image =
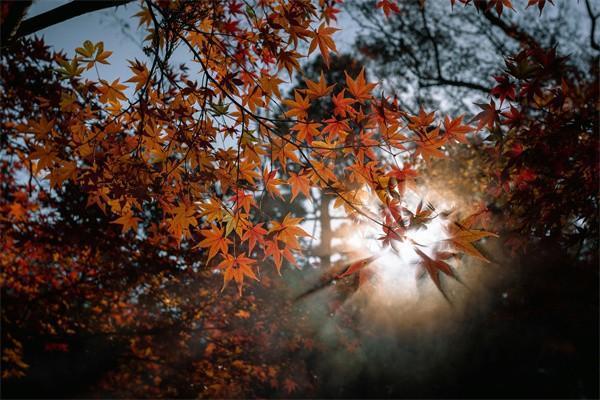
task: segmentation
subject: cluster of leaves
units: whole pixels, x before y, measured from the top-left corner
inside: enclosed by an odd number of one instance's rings
[[[349,214],[359,214],[380,224],[387,238],[402,241],[405,231],[398,213],[389,212],[401,203],[403,188],[413,158],[444,157],[443,147],[453,140],[461,141],[470,128],[457,120],[445,119],[444,130],[434,124],[434,114],[422,111],[414,117],[400,110],[395,101],[373,95],[375,84],[367,82],[364,73],[346,77],[345,86],[336,90],[321,78],[318,82],[306,80],[307,88],[295,91],[293,99],[281,99],[279,71],[286,70],[290,75],[299,69],[301,43],[309,43],[308,54],[318,48],[327,64],[330,51],[335,50],[328,24],[335,16],[335,8],[322,0],[317,6],[305,1],[263,2],[243,8],[241,3],[228,1],[201,6],[184,3],[145,3],[138,15],[141,24],[147,28],[147,50],[153,60],[150,66],[140,61],[131,61],[131,88],[118,79],[112,82],[84,77],[99,63],[107,63],[110,55],[100,43],[85,42],[71,59],[59,54],[54,58],[64,79],[51,98],[37,97],[40,117],[7,123],[7,155],[18,157],[32,177],[45,177],[54,191],[70,181],[83,188],[88,195],[88,203],[116,216],[113,222],[132,237],[142,235],[156,241],[188,241],[197,248],[208,248],[207,262],[220,260],[216,267],[222,270],[225,284],[233,279],[241,290],[245,278],[257,279],[255,260],[271,259],[278,272],[284,258],[295,264],[294,252],[300,250],[299,238],[307,235],[290,215],[277,222],[264,218],[261,207],[262,196],[281,196],[280,186],[290,185],[293,198],[314,186],[333,192]],[[169,60],[176,46],[183,46],[199,68],[200,79],[192,79],[187,66],[178,71],[170,66]],[[307,110],[311,102],[329,96],[334,106],[329,117],[318,122],[308,119]],[[382,202],[383,218],[361,211],[359,191],[374,192]],[[287,106],[285,122],[292,128],[283,134],[266,112],[281,103]],[[331,174],[331,166],[343,160],[349,165],[343,175]],[[160,217],[148,227],[139,226],[149,212],[156,212]],[[402,167],[396,158],[403,155]]]
[[[373,66],[400,91],[416,91],[418,100],[431,104],[445,103],[464,109],[461,99],[473,98],[480,108],[477,118],[477,129],[490,132],[471,136],[468,146],[450,149],[450,157],[429,167],[425,175],[445,180],[460,193],[477,193],[482,209],[489,208],[488,221],[497,216],[495,230],[506,231],[502,236],[519,248],[536,242],[533,238],[556,241],[553,246],[569,247],[575,255],[579,249],[590,256],[597,250],[595,214],[597,199],[593,180],[597,173],[596,163],[597,141],[593,132],[597,130],[597,46],[595,37],[598,15],[591,2],[555,4],[548,1],[453,1],[453,5],[463,4],[472,7],[454,8],[454,14],[447,15],[448,4],[399,1],[402,12],[382,24],[368,8],[369,2],[360,3],[355,8],[367,32],[358,42],[365,47],[365,55],[374,60]],[[501,13],[503,9],[516,10],[520,8],[536,7],[547,15],[535,22],[520,12]],[[498,62],[507,59],[506,69],[500,76]],[[403,76],[410,76],[415,82],[404,88]],[[498,100],[485,103],[480,100],[484,95]],[[460,173],[451,173],[452,168],[459,169]],[[585,11],[591,20],[585,22]],[[497,75],[490,85],[491,75]],[[589,29],[589,38],[584,34]]]
[[[442,146],[466,133],[467,127],[448,118],[445,131],[434,124],[434,114],[407,115],[394,102],[372,95],[375,84],[367,82],[364,71],[345,75],[345,85],[306,80],[306,88],[298,89],[291,100],[280,95],[281,70],[291,74],[299,69],[300,43],[307,42],[309,52],[319,49],[327,62],[332,45],[328,23],[335,14],[333,6],[323,2],[319,8],[303,1],[279,3],[260,2],[253,8],[225,0],[205,7],[186,3],[147,2],[138,15],[148,34],[146,50],[152,61],[149,65],[133,59],[127,85],[120,79],[109,82],[92,73],[111,59],[102,43],[84,42],[74,57],[50,52],[41,39],[22,39],[2,55],[2,134],[1,263],[4,378],[20,377],[44,367],[22,350],[74,357],[89,342],[106,349],[113,367],[96,385],[101,393],[138,397],[155,394],[253,397],[274,390],[290,391],[310,388],[312,381],[296,374],[302,362],[289,362],[295,352],[312,347],[285,299],[274,301],[259,287],[239,300],[233,293],[210,290],[218,279],[235,282],[241,292],[245,278],[260,279],[265,289],[274,286],[269,270],[259,270],[257,260],[269,259],[278,273],[285,259],[294,264],[303,232],[298,218],[282,215],[275,218],[261,207],[272,197],[308,197],[313,186],[336,196],[336,203],[350,214],[379,222],[388,241],[404,240],[409,212],[400,206],[404,189],[415,174],[409,163],[421,157],[443,156]],[[168,61],[177,45],[186,48],[201,71],[175,70]],[[307,108],[321,99],[332,105],[327,116],[316,122],[308,118]],[[362,201],[370,190],[381,200],[381,214],[364,211]],[[245,323],[246,318],[260,308],[265,322]],[[284,120],[268,117],[268,110],[277,106],[285,116]],[[286,323],[295,325],[290,335],[281,335]],[[267,343],[271,351],[260,352],[255,343]],[[346,165],[341,174],[332,173],[334,165]]]
[[[504,228],[514,235],[511,240],[516,248],[521,247],[533,238],[551,239],[565,248],[575,247],[577,252],[597,252],[598,218],[597,178],[599,173],[598,158],[598,75],[596,67],[592,67],[592,73],[588,78],[569,64],[567,58],[558,56],[555,48],[546,49],[536,46],[529,46],[506,60],[506,68],[502,74],[495,77],[497,84],[490,93],[500,101],[480,105],[482,112],[476,116],[479,128],[486,126],[490,134],[487,139],[491,144],[487,174],[495,178],[495,184],[490,187],[490,194],[495,200],[495,210],[506,217]]]
[[[54,367],[41,361],[50,357],[78,365],[82,375],[97,368],[76,357],[90,344],[105,349],[105,357],[112,359],[108,372],[100,369],[95,390],[105,394],[138,397],[168,393],[182,395],[182,387],[188,395],[252,397],[292,387],[306,389],[312,384],[306,377],[291,374],[288,356],[276,358],[278,354],[291,354],[306,346],[299,319],[294,321],[294,331],[282,336],[294,316],[290,311],[291,304],[283,298],[273,302],[268,288],[278,287],[277,294],[285,293],[284,282],[262,273],[263,291],[254,291],[240,299],[235,294],[216,291],[220,277],[204,266],[206,254],[168,236],[123,234],[113,216],[97,207],[87,207],[90,197],[83,187],[67,182],[52,190],[35,176],[24,176],[22,171],[27,169],[14,154],[3,153],[0,207],[2,307],[3,379],[23,378],[26,386],[28,377],[46,369],[53,371]],[[53,113],[54,120],[60,121],[63,114],[59,107],[62,91],[61,78],[53,61],[55,57],[40,39],[23,39],[19,48],[6,54],[2,66],[3,103],[2,122],[8,124]],[[148,232],[163,219],[161,213],[153,206],[138,223],[138,228]],[[78,376],[57,379],[69,382],[65,395],[76,394]],[[171,368],[190,368],[195,381],[207,384],[190,387],[191,377]],[[255,338],[277,350],[273,352],[256,351]],[[41,108],[38,103],[41,96],[56,107]],[[10,141],[4,129],[3,143]],[[250,324],[247,318],[257,313]],[[302,361],[293,366],[300,369]]]
[[[498,15],[501,16],[504,9],[505,8],[515,11],[511,0],[450,0],[453,7],[457,2],[457,1],[465,6],[472,4],[477,10],[488,11],[492,9],[495,9]],[[541,14],[546,4],[546,0],[528,0],[526,8],[537,6]],[[552,0],[548,0],[549,4],[554,4]]]
[[[289,201],[310,197],[313,187],[334,198],[334,205],[356,220],[377,224],[383,246],[409,240],[408,233],[436,217],[433,205],[409,209],[403,198],[417,176],[416,167],[447,155],[448,147],[475,130],[460,116],[437,119],[434,112],[409,113],[400,108],[398,99],[384,96],[362,71],[346,71],[342,80],[308,79],[287,98],[280,93],[286,75],[302,74],[300,62],[318,49],[327,66],[336,47],[333,39],[337,0],[313,2],[304,0],[243,2],[220,0],[207,3],[144,1],[137,17],[147,33],[145,51],[151,61],[130,60],[131,75],[110,82],[100,77],[98,65],[109,63],[111,54],[101,43],[84,42],[73,57],[49,51],[40,39],[23,39],[2,54],[2,197],[0,201],[2,290],[9,300],[3,304],[3,321],[20,332],[40,332],[35,340],[50,341],[49,351],[63,351],[73,333],[107,337],[128,349],[119,371],[105,379],[103,388],[131,383],[127,396],[168,393],[183,387],[177,379],[177,365],[184,364],[207,386],[192,388],[190,394],[249,396],[255,382],[294,391],[293,366],[256,351],[246,351],[256,341],[293,352],[309,343],[299,332],[282,339],[277,331],[289,315],[286,303],[271,310],[270,323],[236,324],[222,319],[239,306],[238,320],[273,300],[258,287],[238,301],[235,293],[206,290],[207,282],[235,283],[240,293],[247,279],[260,280],[268,288],[285,263],[297,264],[305,232],[294,215],[273,216],[263,205],[273,198]],[[477,129],[487,128],[492,134],[499,187],[516,229],[541,235],[573,226],[574,231],[596,229],[597,126],[597,85],[576,77],[553,51],[529,47],[510,60],[492,93],[501,99],[482,106]],[[473,243],[492,234],[475,228],[474,218],[450,222],[444,250],[429,255],[417,248],[425,272],[439,288],[441,274],[455,277],[448,260],[463,254],[485,259]],[[2,354],[12,369],[6,375],[19,376],[28,366],[22,359],[22,343],[3,329],[3,341],[12,344]],[[556,189],[565,192],[581,191],[575,214],[560,213],[565,204],[547,200]],[[338,277],[353,275],[374,260],[370,257],[349,265]],[[475,2],[484,11],[511,6],[511,2]],[[175,68],[172,58],[177,48],[193,61]],[[220,362],[240,358],[226,373],[214,370]],[[556,164],[545,162],[557,147],[566,153]],[[518,210],[529,201],[539,201],[537,214]],[[380,2],[384,15],[397,11],[392,2]],[[21,313],[22,300],[37,305],[32,313]],[[308,112],[316,103],[324,106],[319,117]],[[202,346],[190,345],[195,334],[201,335]]]

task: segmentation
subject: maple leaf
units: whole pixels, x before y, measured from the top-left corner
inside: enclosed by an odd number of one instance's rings
[[[337,21],[337,16],[335,15],[341,12],[341,10],[339,9],[332,6],[334,5],[327,5],[324,9],[322,15],[323,13],[323,17],[328,24],[329,24],[331,20]]]
[[[333,52],[337,52],[335,43],[331,37],[332,34],[340,29],[329,27],[323,22],[319,27],[319,28],[311,33],[312,40],[310,44],[308,54],[311,54],[316,48],[318,46],[320,50],[321,54],[326,65],[329,66],[329,50],[330,48]]]
[[[344,98],[345,88],[336,95],[332,97],[332,102],[334,106],[333,114],[343,118],[345,118],[348,114],[353,115],[355,110],[350,106],[356,102],[356,100],[351,98]]]
[[[435,111],[429,112],[431,113],[426,113],[422,107],[420,107],[418,115],[410,115],[408,116],[410,123],[408,124],[408,128],[413,130],[417,130],[420,128],[426,128],[430,126],[433,122],[435,118]]]
[[[391,215],[386,215],[384,218],[383,233],[385,234],[381,236],[377,239],[382,241],[382,246],[384,247],[391,246],[394,241],[404,241],[406,232],[405,226],[401,223],[401,219],[398,221],[394,219]]]
[[[388,18],[392,12],[394,13],[398,13],[400,12],[400,8],[398,6],[397,2],[393,0],[380,0],[376,5],[377,8],[381,8],[382,9],[384,13],[386,18]]]
[[[507,97],[510,100],[515,100],[516,95],[515,86],[510,80],[507,76],[501,75],[493,78],[499,83],[489,92],[500,99],[500,106]]]
[[[554,4],[553,0],[529,0],[526,8],[528,8],[532,6],[537,5],[538,8],[541,16],[544,7],[547,1],[551,4],[554,5]]]
[[[251,253],[257,243],[264,244],[264,237],[267,233],[267,230],[262,227],[264,223],[260,223],[255,225],[251,228],[246,231],[242,237],[242,241],[248,241],[248,253]]]
[[[290,243],[294,242],[296,236],[311,236],[301,228],[297,226],[302,220],[302,218],[296,217],[292,217],[289,212],[284,218],[282,222],[273,221],[273,226],[269,232],[278,232],[279,239],[285,242]]]
[[[320,78],[318,82],[314,82],[306,78],[304,80],[309,89],[304,89],[305,94],[314,99],[318,98],[323,97],[329,94],[335,85],[335,84],[328,86],[326,82],[322,71],[321,70]]]
[[[224,210],[221,201],[213,197],[211,197],[207,202],[198,204],[201,209],[200,216],[205,216],[209,222],[220,221],[223,216]]]
[[[248,277],[257,281],[259,280],[252,268],[252,266],[256,261],[244,256],[240,255],[236,257],[230,254],[225,254],[222,262],[217,265],[217,268],[224,270],[223,276],[224,280],[223,284],[222,291],[226,288],[228,281],[234,280],[238,287],[239,294],[241,295],[242,293],[244,277]]]
[[[197,221],[195,215],[195,210],[191,207],[184,203],[180,203],[172,212],[174,216],[169,222],[169,230],[179,243],[182,236],[189,237],[189,231],[190,226],[197,226]]]
[[[94,53],[96,50],[96,48],[92,42],[88,40],[87,40],[83,42],[83,47],[79,47],[75,49],[76,52],[86,58],[92,58]]]
[[[143,88],[146,84],[148,80],[149,76],[149,72],[147,66],[136,59],[135,61],[129,61],[130,65],[129,67],[134,74],[131,78],[125,82],[131,82],[136,83],[135,91],[137,91]]]
[[[509,111],[502,112],[501,115],[506,118],[504,122],[502,122],[506,125],[513,126],[517,126],[522,122],[524,117],[522,113],[516,108],[511,105]]]
[[[295,91],[295,100],[286,99],[282,102],[291,109],[285,112],[285,116],[294,116],[301,120],[305,119],[308,114],[308,110],[310,106],[309,96],[304,97],[298,92],[300,91]]]
[[[133,213],[130,211],[110,223],[117,224],[122,224],[122,233],[125,233],[131,229],[135,232],[137,229],[140,218],[133,216]]]
[[[426,134],[421,134],[419,139],[414,141],[417,146],[415,154],[420,154],[425,161],[429,161],[432,157],[443,158],[447,156],[444,153],[440,148],[446,144],[448,137],[440,134],[440,128],[436,128]]]
[[[83,47],[75,48],[76,53],[84,57],[83,61],[88,61],[87,69],[93,67],[94,63],[97,62],[104,64],[110,64],[105,60],[113,53],[109,51],[104,51],[104,46],[103,42],[99,42],[94,45],[91,41],[87,40],[83,43]]]
[[[446,135],[447,135],[458,141],[458,142],[467,143],[466,134],[472,132],[472,126],[461,124],[464,116],[462,115],[452,120],[447,115],[444,119],[444,127]]]
[[[414,213],[407,209],[408,208],[403,208],[404,211],[409,214],[410,221],[408,225],[408,229],[415,229],[426,227],[427,223],[434,217],[431,216],[436,209],[428,202],[427,207],[423,208],[423,201],[420,201]]]
[[[282,255],[282,251],[280,250],[276,240],[265,240],[264,250],[265,258],[270,257],[272,258],[278,274],[281,275],[280,270],[282,263],[283,259]]]
[[[259,80],[260,87],[266,96],[270,96],[274,95],[278,98],[282,97],[281,96],[279,85],[284,82],[284,81],[276,76],[271,76],[265,73],[262,73]]]
[[[396,180],[396,182],[391,182],[398,186],[399,195],[403,195],[406,187],[411,189],[416,190],[416,179],[418,175],[417,172],[409,167],[405,167],[401,169],[394,165],[388,175]]]
[[[415,246],[414,251],[421,257],[421,261],[419,264],[429,275],[432,280],[440,292],[447,298],[446,295],[441,286],[440,276],[440,272],[444,274],[453,278],[457,279],[456,275],[449,264],[444,261],[440,259],[430,257]]]
[[[288,161],[299,163],[300,161],[296,154],[297,148],[291,143],[285,143],[277,145],[276,141],[274,139],[273,143],[273,159],[277,159],[280,163],[283,170],[285,172],[287,171],[287,167]]]
[[[335,182],[337,178],[333,171],[333,168],[331,164],[325,164],[321,162],[315,160],[311,161],[312,167],[309,173],[312,181],[317,182],[320,180],[324,181]]]
[[[495,8],[499,16],[501,16],[503,11],[504,7],[506,7],[514,11],[514,9],[512,5],[512,0],[488,0],[486,8],[486,12],[493,8]],[[486,3],[484,2],[477,2],[475,3],[476,7],[480,8],[484,7]]]
[[[474,229],[470,229],[471,225],[474,220],[471,216],[460,222],[455,222],[448,227],[448,231],[451,236],[445,241],[467,254],[487,262],[491,262],[486,258],[474,247],[473,242],[474,242],[487,237],[499,237],[495,233]]]
[[[309,177],[305,174],[300,174],[290,173],[289,176],[288,183],[290,186],[292,194],[292,197],[290,201],[293,201],[299,193],[302,193],[307,199],[311,199],[310,190],[310,186],[311,188]]]
[[[270,171],[265,167],[263,171],[263,180],[264,186],[266,191],[269,192],[273,199],[275,195],[283,200],[283,196],[277,186],[284,184],[282,180],[277,178],[277,169]]]
[[[367,100],[371,98],[371,90],[378,85],[371,83],[366,82],[364,67],[363,67],[357,77],[353,79],[344,71],[346,79],[346,83],[349,91],[358,101],[362,103]]]
[[[361,270],[367,266],[379,257],[380,256],[369,256],[371,257],[364,258],[355,262],[351,263],[344,271],[343,273],[337,275],[338,278],[342,278],[353,274]]]
[[[334,118],[330,118],[332,119],[327,119],[323,121],[327,124],[322,130],[322,135],[328,135],[329,140],[333,140],[338,137],[344,138],[347,134],[350,129],[348,122],[344,119],[342,120],[338,120]]]
[[[476,129],[480,130],[487,125],[488,129],[493,129],[493,128],[498,116],[498,110],[496,109],[494,101],[491,99],[489,104],[481,103],[474,103],[483,110],[474,117],[471,122],[475,121],[479,121]]]
[[[288,394],[289,394],[297,390],[298,386],[296,382],[289,378],[286,378],[283,384],[284,388]]]
[[[224,216],[222,222],[225,222],[225,236],[229,236],[232,231],[235,231],[240,237],[243,231],[249,227],[248,214],[238,211],[233,213],[227,212]]]
[[[298,60],[301,56],[298,52],[291,50],[293,51],[283,51],[279,54],[277,58],[278,62],[278,69],[280,70],[285,67],[290,77],[292,76],[294,70],[300,69],[300,65]]]
[[[234,212],[238,210],[243,209],[247,213],[249,213],[251,208],[256,205],[253,194],[247,193],[242,189],[237,189],[235,194],[230,199],[234,204]]]
[[[291,127],[291,130],[297,131],[297,139],[300,141],[306,140],[307,143],[310,144],[312,143],[314,137],[321,135],[318,129],[321,125],[320,123],[316,123],[311,121],[308,122],[300,122]]]
[[[127,89],[127,86],[119,83],[119,79],[114,80],[110,85],[107,81],[100,79],[101,85],[98,89],[101,92],[100,101],[104,103],[111,102],[118,102],[118,100],[126,101],[127,98],[122,91]]]
[[[231,240],[226,237],[224,228],[220,228],[215,225],[211,225],[211,228],[206,230],[201,230],[200,233],[206,238],[200,242],[194,247],[209,248],[209,252],[207,260],[207,264],[219,251],[224,255],[228,253],[228,247],[230,243],[231,245]]]

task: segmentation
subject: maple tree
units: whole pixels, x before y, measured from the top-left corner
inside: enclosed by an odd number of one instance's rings
[[[281,287],[286,266],[299,267],[310,236],[295,213],[268,208],[274,203],[301,203],[317,188],[327,208],[330,201],[356,223],[366,222],[377,227],[382,248],[410,241],[410,232],[439,216],[433,205],[408,206],[403,198],[417,176],[416,168],[446,157],[449,148],[482,128],[502,130],[498,123],[513,124],[518,112],[500,113],[492,100],[471,126],[463,116],[438,115],[422,108],[413,113],[403,110],[397,98],[387,96],[375,82],[369,82],[364,68],[349,68],[334,81],[327,69],[339,61],[334,37],[338,1],[246,1],[216,0],[211,2],[141,1],[136,18],[145,33],[144,50],[148,60],[129,60],[130,76],[104,80],[97,67],[111,62],[111,51],[100,42],[85,41],[71,53],[53,52],[38,38],[23,37],[35,24],[24,20],[2,53],[2,197],[1,201],[2,291],[8,300],[3,306],[3,322],[12,328],[3,331],[4,378],[25,377],[29,367],[23,358],[23,332],[39,332],[28,344],[45,343],[47,351],[68,351],[72,335],[103,338],[126,357],[97,386],[110,395],[115,382],[125,396],[156,395],[261,396],[269,385],[289,393],[312,385],[294,378],[288,360],[270,360],[268,354],[250,352],[246,359],[229,362],[256,338],[292,353],[309,343],[300,330],[278,339],[277,330],[291,319],[289,300],[270,308],[269,287]],[[495,234],[476,228],[474,219],[448,215],[447,236],[439,245],[446,248],[428,255],[414,243],[424,270],[441,291],[440,274],[455,277],[447,259],[466,255],[488,261],[473,243]],[[540,88],[527,81],[518,93],[508,77],[502,75],[494,91],[504,102],[541,97]],[[302,64],[311,53],[319,53],[326,71],[311,79],[303,75]],[[187,389],[175,374],[177,365],[186,365],[204,385]],[[333,274],[337,278],[353,277],[377,257],[367,257]],[[280,325],[243,321],[258,307],[265,308]],[[539,173],[531,169],[516,171],[518,189],[526,192]],[[475,2],[476,8],[501,14],[511,1]],[[530,50],[519,58],[538,57],[537,62],[554,64],[553,54]],[[400,11],[394,1],[375,5],[387,19]],[[286,97],[282,86],[296,75],[304,82]],[[21,316],[19,303],[35,304],[34,315]],[[190,346],[190,337],[201,331],[202,347]],[[511,192],[507,203],[517,202],[528,193]],[[598,170],[590,170],[585,177],[588,190]],[[175,52],[186,55],[188,62],[177,66]],[[556,77],[556,70],[544,70],[537,78]],[[574,117],[572,112],[559,122],[558,131]],[[228,373],[216,369],[221,360],[226,360]],[[541,123],[534,111],[529,116],[531,125]],[[593,92],[580,98],[580,104],[587,104]],[[543,106],[560,106],[550,98]],[[542,10],[545,2],[531,2]],[[227,318],[235,310],[237,319]]]
[[[384,206],[391,201],[390,166],[375,150],[385,151],[394,159],[401,153],[443,156],[439,150],[451,138],[436,131],[424,132],[433,122],[433,113],[412,118],[387,99],[372,94],[376,84],[366,82],[363,70],[355,77],[345,75],[346,85],[333,97],[338,118],[316,121],[306,120],[309,102],[329,95],[329,90],[296,91],[293,99],[279,99],[277,71],[284,69],[290,74],[299,67],[299,43],[310,41],[309,53],[318,47],[327,65],[334,29],[328,28],[330,4],[320,3],[321,9],[302,1],[270,7],[263,3],[244,10],[236,3],[190,10],[186,4],[145,4],[137,16],[148,29],[153,58],[151,67],[139,61],[131,61],[133,93],[126,97],[127,85],[119,79],[109,82],[100,77],[96,82],[81,75],[99,63],[107,63],[110,56],[101,43],[84,42],[71,59],[62,54],[54,57],[65,83],[60,89],[60,102],[52,110],[24,123],[10,123],[9,154],[17,154],[32,176],[44,175],[51,191],[69,180],[87,189],[89,203],[115,215],[113,222],[121,226],[123,233],[141,234],[138,224],[149,207],[156,205],[163,216],[152,231],[143,230],[143,235],[167,235],[177,243],[198,235],[205,238],[195,246],[209,248],[207,262],[217,255],[231,261],[222,264],[225,282],[235,278],[240,289],[251,268],[234,260],[240,255],[248,258],[270,256],[278,270],[283,256],[294,264],[293,251],[299,250],[298,238],[308,235],[298,225],[300,220],[262,221],[255,197],[260,191],[278,194],[278,185],[264,181],[260,173],[267,169],[270,179],[277,179],[277,173],[286,174],[290,162],[301,166],[302,173],[289,176],[293,197],[310,186],[325,188],[350,205],[351,211],[373,219],[362,212],[359,204],[353,204],[342,194],[357,190],[357,184],[377,194]],[[200,79],[192,81],[187,70],[174,71],[168,60],[175,45],[183,45],[199,66]],[[293,124],[286,135],[277,130],[271,117],[260,113],[280,101],[288,107],[286,122]],[[269,224],[265,240],[245,250],[243,238],[258,224]],[[348,159],[349,168],[340,177],[327,172],[329,166],[338,159]],[[414,153],[402,144],[400,129],[407,129],[405,142],[416,144]],[[233,146],[214,146],[217,137],[232,141]],[[244,15],[248,21],[230,20],[230,15]],[[319,28],[311,28],[312,21],[324,19]],[[352,126],[347,132],[339,130],[339,124]],[[239,254],[229,260],[230,248]],[[237,268],[246,270],[246,274],[233,273]],[[16,151],[24,146],[30,151]]]
[[[490,134],[489,175],[495,176],[495,184],[490,187],[490,194],[496,198],[495,211],[510,216],[506,221],[507,228],[513,232],[512,243],[515,247],[522,247],[534,238],[554,241],[565,249],[577,248],[576,256],[593,257],[597,250],[598,226],[597,216],[598,204],[596,178],[598,174],[598,114],[593,105],[598,103],[597,72],[590,81],[579,75],[578,71],[568,65],[566,58],[559,56],[554,48],[546,49],[531,45],[507,60],[505,73],[497,78],[498,84],[491,93],[500,92],[500,104],[492,101],[485,107],[486,111],[478,116],[480,126],[485,118]],[[505,92],[509,98],[502,102]]]

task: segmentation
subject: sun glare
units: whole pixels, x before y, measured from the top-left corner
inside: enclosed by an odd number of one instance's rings
[[[373,256],[378,256],[369,267],[375,273],[373,284],[377,287],[377,292],[387,299],[402,298],[416,298],[418,294],[417,280],[418,264],[421,259],[415,250],[416,245],[424,254],[432,255],[433,251],[448,237],[445,228],[447,221],[440,217],[436,217],[427,222],[424,226],[408,230],[404,241],[396,241],[390,246],[384,246],[380,238],[382,234],[381,227],[373,223],[363,223],[355,226],[342,238],[343,246],[351,252],[353,258],[358,259]],[[430,192],[425,194],[408,194],[405,200],[407,209],[414,211],[422,199],[425,205],[428,201],[435,206],[437,212],[444,210],[451,210],[456,206],[435,193]],[[374,198],[370,201],[375,204],[378,200]]]

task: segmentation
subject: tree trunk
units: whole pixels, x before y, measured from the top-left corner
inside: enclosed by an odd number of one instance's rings
[[[321,267],[328,270],[331,266],[331,252],[332,247],[331,242],[332,238],[331,219],[329,212],[329,206],[332,199],[332,196],[322,191],[321,196],[320,218],[321,230],[320,238],[321,242],[319,252],[321,263]]]

